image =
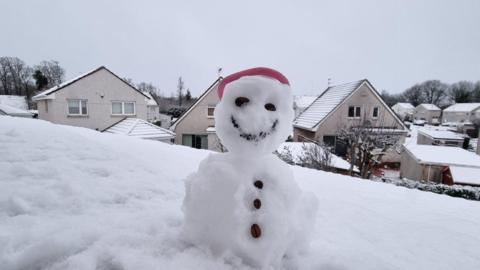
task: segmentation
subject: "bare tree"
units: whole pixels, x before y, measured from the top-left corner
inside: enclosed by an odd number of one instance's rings
[[[475,85],[472,96],[472,101],[475,102],[480,102],[480,81],[477,81],[475,84]]]
[[[11,57],[0,57],[0,84],[2,91],[2,93],[6,95],[10,95],[11,94],[13,85],[12,80],[12,76],[10,70],[12,69],[10,68],[11,62]]]
[[[59,62],[54,60],[49,60],[51,61],[43,61],[39,64],[34,67],[35,70],[39,70],[47,79],[48,81],[47,88],[49,88],[62,83],[64,79],[65,71],[59,64]]]
[[[184,86],[184,80],[183,82],[181,75],[178,80],[177,89],[178,103],[179,101],[178,105],[181,106],[182,106],[182,102]]]
[[[0,57],[0,81],[1,89],[4,94],[25,95],[27,96],[27,100],[29,100],[33,89],[32,80],[32,68],[28,66],[25,62],[20,59],[16,57]]]
[[[444,83],[438,80],[430,80],[422,83],[421,85],[424,97],[425,97],[425,102],[429,103],[430,104],[440,105],[446,96],[446,94],[448,86]]]
[[[382,90],[381,95],[382,98],[388,106],[392,106],[399,102],[405,102],[405,99],[403,95],[401,94],[391,94],[387,91],[386,90]]]
[[[418,106],[419,104],[424,103],[424,98],[422,90],[422,87],[418,84],[417,84],[413,86],[404,91],[403,94],[404,99],[410,103],[414,106]]]
[[[358,166],[361,178],[370,178],[372,167],[380,163],[381,159],[389,149],[395,146],[400,141],[400,135],[395,132],[395,127],[393,124],[390,128],[386,128],[388,125],[381,123],[376,126],[372,126],[369,121],[363,119],[358,120],[358,125],[352,125],[352,126],[339,129],[337,136],[338,140],[347,147],[347,156],[350,162],[350,174],[354,175],[354,166]]]
[[[456,103],[467,103],[472,102],[473,94],[474,89],[475,87],[474,83],[467,81],[460,81],[449,86],[447,93],[451,100],[452,101]]]

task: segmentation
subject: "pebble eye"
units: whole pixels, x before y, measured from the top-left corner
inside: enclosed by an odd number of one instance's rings
[[[266,105],[265,103],[265,109],[269,111],[276,111],[276,109],[275,105],[271,103],[267,103]]]
[[[249,101],[249,99],[245,97],[239,97],[235,99],[235,102],[236,106],[240,107],[248,103]]]

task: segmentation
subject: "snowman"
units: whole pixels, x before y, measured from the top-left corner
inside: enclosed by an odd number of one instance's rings
[[[212,154],[201,162],[197,172],[186,178],[186,192],[183,207],[185,217],[184,230],[186,239],[197,246],[207,249],[212,255],[227,258],[240,258],[242,262],[257,268],[279,268],[284,260],[295,258],[308,248],[309,234],[313,228],[317,202],[315,197],[300,190],[288,165],[277,158],[273,153],[291,133],[293,116],[292,97],[291,90],[287,78],[277,71],[267,68],[253,68],[227,76],[220,83],[217,91],[220,101],[214,112],[216,133],[229,152]]]

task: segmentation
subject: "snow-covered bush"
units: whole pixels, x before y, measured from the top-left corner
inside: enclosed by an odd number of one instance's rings
[[[450,186],[448,185],[432,183],[431,182],[417,181],[406,179],[395,179],[383,178],[382,181],[387,183],[391,183],[395,185],[400,186],[406,187],[412,189],[416,189],[424,191],[427,191],[439,194],[443,194],[448,195],[454,197],[458,197],[470,200],[475,200],[480,201],[480,187],[476,187],[457,185]]]

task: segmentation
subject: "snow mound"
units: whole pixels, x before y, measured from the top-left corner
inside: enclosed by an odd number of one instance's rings
[[[181,234],[183,219],[181,207],[185,193],[183,179],[198,169],[199,164],[210,152],[185,147],[97,132],[92,130],[56,125],[39,120],[0,116],[0,269],[251,269],[234,256],[227,254],[218,258],[185,242]],[[328,173],[292,166],[294,176],[302,189],[314,192],[320,202],[317,221],[312,231],[312,249],[300,260],[282,262],[281,269],[476,269],[480,263],[480,204],[476,202]]]

